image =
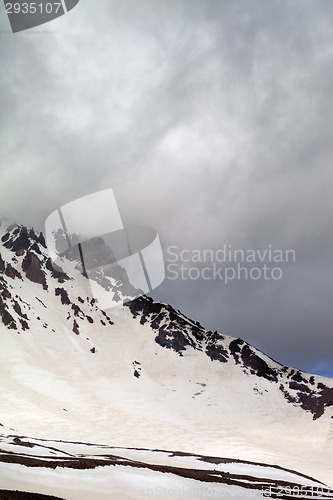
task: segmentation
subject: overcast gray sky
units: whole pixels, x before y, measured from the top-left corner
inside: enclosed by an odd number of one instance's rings
[[[0,215],[43,230],[44,219],[58,206],[95,191],[113,187],[125,222],[152,226],[159,231],[166,258],[169,245],[184,249],[222,249],[224,244],[243,249],[295,249],[296,261],[281,265],[284,274],[280,280],[234,280],[226,285],[220,279],[170,280],[171,274],[151,296],[170,303],[208,328],[246,339],[279,361],[309,371],[333,376],[333,260],[332,256],[333,106],[333,2],[329,0],[228,1],[220,0],[82,0],[70,13],[38,28],[12,34],[2,3],[0,7],[1,100]]]

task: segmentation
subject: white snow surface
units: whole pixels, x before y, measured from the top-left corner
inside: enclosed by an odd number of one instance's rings
[[[270,488],[276,489],[274,483],[285,485],[277,490],[282,494],[292,490],[300,498],[333,498],[333,491],[329,492],[321,483],[291,471],[262,464],[254,464],[235,462],[231,460],[212,463],[210,457],[200,457],[163,451],[117,448],[79,443],[57,442],[23,438],[17,443],[14,436],[0,439],[0,452],[10,452],[22,458],[31,457],[44,460],[44,464],[56,459],[89,458],[99,459],[99,464],[111,457],[117,457],[117,465],[101,465],[92,469],[78,469],[59,466],[55,468],[48,468],[42,465],[33,467],[20,464],[4,463],[0,469],[0,487],[11,489],[13,484],[22,491],[57,495],[68,500],[111,499],[138,499],[147,497],[170,498],[221,498],[226,497],[259,499],[270,496]],[[193,478],[179,476],[176,467],[183,471],[208,470],[212,479],[208,482]],[[214,477],[219,478],[221,472],[226,473],[229,481],[235,479],[238,483],[214,482]],[[169,466],[172,470],[161,470],[149,468],[152,464],[160,467]]]
[[[29,318],[29,330],[9,330],[0,323],[0,379],[1,389],[0,412],[0,432],[5,436],[15,435],[48,440],[48,445],[55,440],[86,443],[99,443],[113,449],[112,453],[135,460],[191,468],[206,468],[279,479],[293,479],[299,484],[309,484],[294,472],[281,472],[275,465],[308,476],[333,487],[333,411],[327,411],[317,420],[313,420],[311,413],[286,402],[278,387],[265,379],[246,375],[235,363],[214,361],[202,352],[189,348],[182,356],[155,343],[156,334],[148,324],[141,325],[126,306],[113,307],[107,314],[114,324],[110,325],[96,305],[87,300],[86,280],[75,268],[75,264],[67,261],[64,265],[71,279],[61,284],[46,271],[48,290],[24,278],[21,268],[22,257],[16,257],[12,251],[0,246],[2,258],[22,273],[23,280],[6,277],[11,296],[16,296],[22,310]],[[252,489],[242,493],[235,487],[212,483],[205,483],[145,469],[134,469],[118,465],[85,470],[41,468],[37,471],[18,464],[0,463],[0,488],[17,489],[35,485],[37,489],[26,490],[62,496],[67,499],[110,498],[139,499],[149,495],[150,488],[160,498],[212,498],[211,485],[217,488],[216,498],[222,498],[228,493],[236,498],[252,494]],[[200,456],[220,457],[267,464],[268,468],[246,464],[208,464],[192,457],[170,457],[170,452],[153,452],[140,450],[172,450]],[[99,446],[83,448],[79,445],[61,443],[60,453],[82,453],[95,456],[106,451]],[[70,306],[63,304],[53,290],[58,287],[66,290],[70,298],[93,322],[75,315]],[[15,452],[52,457],[52,450],[42,448],[40,443],[32,449],[15,445]],[[5,453],[11,450],[11,437],[1,439],[0,447]],[[140,363],[140,378],[133,376],[134,361]],[[79,326],[80,334],[76,335],[72,329],[74,318]],[[332,388],[332,380],[316,377]],[[252,498],[262,498],[262,491],[258,491]],[[18,320],[20,316],[12,310],[13,317]]]

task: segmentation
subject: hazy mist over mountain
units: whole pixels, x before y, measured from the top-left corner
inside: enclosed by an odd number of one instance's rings
[[[50,23],[18,33],[12,33],[3,3],[0,7],[1,106],[0,193],[0,216],[44,231],[44,221],[52,211],[75,199],[103,189],[113,188],[124,223],[154,227],[160,235],[167,269],[165,281],[150,295],[180,310],[209,329],[245,339],[284,364],[312,372],[333,377],[332,310],[332,139],[332,89],[333,2],[284,0],[260,1],[182,0],[175,2],[138,0],[81,0],[74,9]],[[212,266],[237,268],[237,262],[196,262],[193,251],[219,251],[228,246],[246,252],[270,249],[295,252],[295,259],[287,262],[246,262],[244,267],[278,267],[283,272],[279,279],[242,275],[226,283]],[[180,265],[186,266],[182,278]]]

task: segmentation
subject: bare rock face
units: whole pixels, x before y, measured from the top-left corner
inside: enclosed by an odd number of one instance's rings
[[[6,268],[5,273],[5,275],[13,279],[17,278],[22,280],[22,277],[20,273],[9,263]]]
[[[214,333],[210,332],[207,332],[206,346],[205,350],[206,354],[210,357],[211,360],[217,360],[221,362],[226,363],[229,358],[229,354],[226,348],[223,344],[224,338],[221,334],[216,331]]]
[[[44,237],[41,233],[38,236],[33,229],[29,229],[23,226],[13,224],[7,228],[7,232],[2,238],[2,243],[4,247],[11,250],[17,254],[15,255],[23,255],[24,251],[31,249],[40,254],[42,253],[40,246],[46,248]]]
[[[321,382],[318,382],[314,376],[311,376],[309,380],[307,376],[298,370],[285,368],[284,366],[283,371],[286,375],[281,381],[279,388],[285,398],[288,402],[300,407],[307,411],[311,412],[313,416],[313,420],[316,420],[324,414],[326,408],[333,406],[333,388],[327,386]]]
[[[72,331],[77,335],[79,335],[80,334],[79,325],[75,319],[74,319]]]
[[[51,259],[49,257],[46,262],[46,269],[50,271],[53,278],[57,279],[59,283],[63,283],[68,280],[70,279],[63,271],[55,269],[52,265]]]
[[[2,256],[0,252],[0,273],[3,273],[4,272],[6,267],[5,262],[2,258]]]
[[[61,300],[61,303],[64,305],[68,305],[71,303],[67,292],[65,289],[58,287],[55,290],[55,294],[56,296],[60,296]]]
[[[35,283],[41,284],[46,291],[48,288],[46,281],[45,274],[41,267],[41,263],[36,254],[30,251],[28,251],[25,256],[22,262],[22,268],[25,273],[27,278],[31,281]]]
[[[8,307],[1,297],[0,298],[0,316],[2,320],[2,323],[9,329],[17,329],[16,323],[13,317],[8,310]]]
[[[27,250],[30,245],[29,232],[26,227],[20,227],[15,225],[11,225],[13,226],[8,227],[8,231],[2,238],[3,246],[6,248],[11,250],[15,252],[19,252],[23,250]]]
[[[190,320],[180,313],[174,310],[171,306],[155,302],[150,298],[146,296],[142,296],[133,301],[126,304],[132,312],[134,318],[139,316],[141,325],[148,323],[151,327],[153,331],[157,333],[155,340],[161,346],[174,351],[180,356],[183,356],[183,352],[188,348],[198,349],[202,350],[202,343],[206,337],[212,334],[212,332],[206,332],[202,326],[198,323]],[[219,361],[225,360],[223,355]],[[219,351],[216,355],[222,355]],[[224,339],[220,334],[219,338]],[[208,348],[210,355],[212,353]]]
[[[253,349],[248,345],[244,345],[241,351],[241,358],[244,366],[253,374],[259,377],[262,377],[272,381],[277,382],[278,380],[278,372],[273,370],[259,355],[255,353]]]

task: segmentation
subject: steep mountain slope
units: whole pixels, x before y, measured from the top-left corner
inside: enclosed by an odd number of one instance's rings
[[[8,228],[0,225],[0,373],[1,387],[0,420],[3,435],[29,436],[38,439],[99,443],[115,447],[175,450],[202,456],[223,457],[284,467],[332,485],[333,381],[282,366],[244,341],[206,330],[168,305],[157,303],[145,296],[106,311],[101,310],[76,262],[64,259],[62,263],[63,271],[53,268],[47,253],[43,236],[23,227],[14,225]],[[122,294],[121,288],[114,277],[99,276],[99,286],[107,284],[108,294]]]
[[[99,445],[40,440],[10,436],[0,440],[2,451],[0,457],[7,474],[4,484],[20,486],[23,490],[33,487],[42,493],[50,491],[61,498],[65,497],[74,500],[85,498],[111,499],[115,498],[128,500],[154,496],[161,498],[179,497],[186,498],[216,498],[249,496],[256,500],[266,497],[275,498],[317,498],[333,499],[333,492],[319,482],[309,477],[284,468],[251,462],[196,455],[187,453],[129,448],[117,448]],[[19,470],[25,468],[23,478]],[[36,476],[41,480],[36,485]]]

